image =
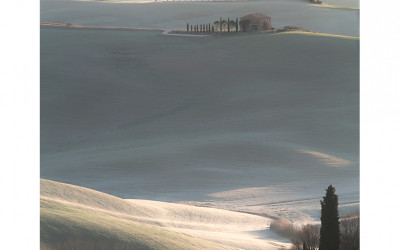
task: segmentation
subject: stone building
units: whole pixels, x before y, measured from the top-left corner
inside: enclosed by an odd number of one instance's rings
[[[258,13],[254,14],[251,14],[244,16],[240,18],[240,29],[243,31],[255,31],[272,30],[271,19],[271,17]]]

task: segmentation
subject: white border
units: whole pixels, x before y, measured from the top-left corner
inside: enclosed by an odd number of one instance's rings
[[[400,178],[400,165],[398,156],[400,152],[400,80],[399,76],[400,70],[399,54],[400,34],[400,27],[398,11],[400,4],[395,1],[389,2],[363,1],[361,5],[361,130],[361,249],[399,249],[398,232],[400,202],[398,202],[399,190],[396,188]]]
[[[39,1],[33,0],[23,0],[11,1],[2,1],[0,18],[1,28],[0,49],[1,47],[0,102],[0,162],[0,185],[1,199],[0,212],[1,236],[0,249],[39,249],[39,143],[39,13]]]

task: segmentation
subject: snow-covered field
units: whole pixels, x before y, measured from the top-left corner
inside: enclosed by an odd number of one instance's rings
[[[76,184],[125,198],[179,202],[258,213],[276,214],[298,222],[319,220],[319,200],[330,183],[336,187],[343,214],[359,205],[359,41],[330,37],[311,36],[299,34],[273,35],[266,33],[229,36],[191,37],[166,36],[157,31],[76,30],[41,28],[41,177]],[[317,32],[358,37],[358,11],[314,7],[304,1],[262,1],[242,3],[199,3],[119,4],[52,0],[42,0],[41,21],[67,22],[80,25],[150,28],[184,28],[187,22],[194,23],[212,22],[220,17],[235,17],[250,13],[261,12],[271,16],[274,28],[292,24]]]

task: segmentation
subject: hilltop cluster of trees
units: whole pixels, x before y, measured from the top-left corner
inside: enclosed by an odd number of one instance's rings
[[[292,243],[292,249],[295,250],[356,250],[360,249],[360,216],[358,211],[339,218],[338,207],[338,197],[335,193],[335,189],[331,184],[326,191],[326,194],[321,202],[321,226],[314,224],[307,224],[300,228],[296,228],[290,221],[282,219],[275,221],[270,225],[270,229],[281,235],[291,239]]]

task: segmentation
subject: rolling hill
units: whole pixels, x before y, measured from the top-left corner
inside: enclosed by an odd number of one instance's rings
[[[41,249],[48,249],[201,249],[274,249],[288,244],[281,243],[278,236],[266,229],[269,225],[271,220],[264,217],[218,209],[198,207],[180,204],[145,200],[131,200],[123,199],[83,187],[41,179]]]

